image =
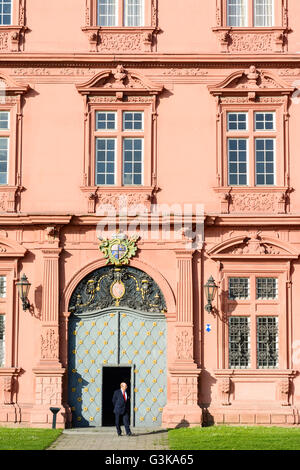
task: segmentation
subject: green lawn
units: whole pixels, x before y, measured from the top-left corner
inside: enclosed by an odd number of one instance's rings
[[[300,450],[300,427],[296,428],[264,427],[237,426],[210,426],[212,427],[183,428],[179,429],[169,430],[168,435],[170,449],[175,450]]]
[[[2,427],[4,428],[0,428],[0,450],[43,450],[50,446],[53,441],[61,434],[62,430],[58,429],[46,429],[24,428],[6,428]]]

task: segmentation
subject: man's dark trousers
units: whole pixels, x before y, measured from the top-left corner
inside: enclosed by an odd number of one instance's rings
[[[112,401],[114,406],[115,422],[116,427],[118,435],[121,435],[120,420],[121,416],[122,417],[124,426],[125,426],[125,430],[127,435],[130,435],[131,433],[129,425],[129,420],[130,400],[128,394],[126,402],[120,389],[114,392]]]

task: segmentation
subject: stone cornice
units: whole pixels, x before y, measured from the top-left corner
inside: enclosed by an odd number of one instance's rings
[[[281,54],[245,54],[241,55],[237,54],[164,54],[157,53],[137,54],[110,54],[88,53],[24,53],[20,54],[10,53],[2,53],[0,56],[1,66],[19,66],[28,64],[38,66],[79,66],[83,64],[95,65],[112,64],[118,63],[127,64],[138,64],[139,67],[147,66],[163,67],[172,64],[178,66],[183,65],[196,66],[203,65],[217,67],[221,65],[226,66],[231,66],[234,64],[264,64],[264,66],[278,64],[286,67],[294,65],[300,66],[300,55],[287,53]]]

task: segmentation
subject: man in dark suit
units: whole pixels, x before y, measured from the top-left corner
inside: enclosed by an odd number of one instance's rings
[[[120,419],[122,417],[126,432],[127,436],[131,436],[132,434],[129,425],[130,403],[130,398],[127,392],[127,385],[124,381],[120,385],[120,389],[114,392],[112,400],[114,408],[113,410],[115,415],[115,423],[117,431],[118,436],[121,436]]]

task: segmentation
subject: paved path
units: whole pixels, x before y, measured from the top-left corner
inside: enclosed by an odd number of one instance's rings
[[[149,428],[132,428],[133,436],[129,437],[125,435],[118,437],[115,428],[106,428],[72,429],[64,430],[61,436],[46,450],[168,450],[168,443],[167,430],[158,428],[153,429]]]

